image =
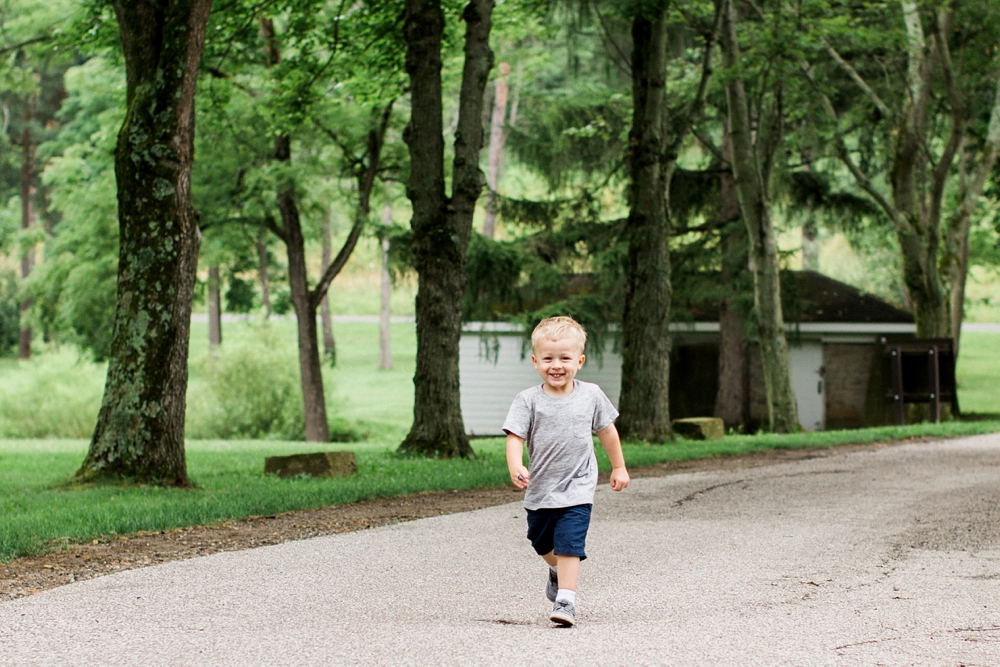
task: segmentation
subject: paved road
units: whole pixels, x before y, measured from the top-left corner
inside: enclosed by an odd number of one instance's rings
[[[145,665],[369,664],[386,665],[1000,665],[1000,435],[943,442],[913,444],[759,468],[686,474],[636,481],[625,493],[599,492],[579,597],[580,621],[576,629],[553,629],[546,619],[544,572],[524,540],[524,512],[516,505],[169,564],[75,584],[0,605],[0,664]]]

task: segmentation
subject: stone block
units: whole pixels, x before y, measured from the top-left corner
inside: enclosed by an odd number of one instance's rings
[[[357,473],[357,465],[354,453],[347,451],[332,451],[284,456],[265,457],[265,474],[276,474],[280,477],[285,478],[303,474],[315,477],[347,477]]]
[[[698,417],[673,420],[672,424],[675,433],[680,436],[686,439],[697,440],[717,440],[722,438],[725,433],[724,423],[722,419],[711,417]]]

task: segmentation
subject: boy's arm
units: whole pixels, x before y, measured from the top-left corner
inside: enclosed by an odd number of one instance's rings
[[[523,452],[524,440],[518,436],[508,432],[506,443],[506,457],[511,480],[514,485],[519,489],[523,490],[528,486],[529,480],[529,471],[523,464]]]
[[[630,478],[625,466],[619,435],[615,426],[612,424],[596,433],[612,465],[610,484],[613,491],[621,491],[629,485]]]

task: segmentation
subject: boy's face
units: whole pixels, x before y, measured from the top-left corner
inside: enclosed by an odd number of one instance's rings
[[[584,363],[585,357],[577,341],[570,339],[541,340],[533,350],[532,361],[536,370],[551,394],[564,394],[572,392],[573,384],[573,379]]]

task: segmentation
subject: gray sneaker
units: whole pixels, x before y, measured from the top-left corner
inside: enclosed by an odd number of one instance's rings
[[[551,621],[563,627],[572,627],[575,623],[575,609],[573,604],[568,602],[556,602],[550,616]]]
[[[546,587],[546,597],[551,602],[555,602],[558,590],[558,579],[556,574],[549,567],[549,575]]]

